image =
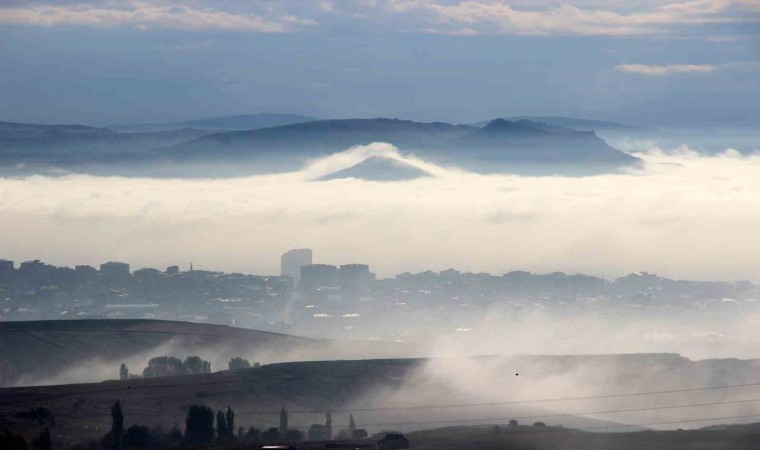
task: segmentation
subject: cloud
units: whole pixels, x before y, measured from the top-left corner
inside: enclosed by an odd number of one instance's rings
[[[405,271],[440,270],[453,267],[463,270],[503,273],[512,270],[581,272],[612,277],[642,270],[680,278],[758,280],[760,243],[756,238],[760,223],[760,156],[744,157],[731,152],[707,158],[683,148],[677,153],[651,151],[641,155],[647,162],[645,169],[632,172],[575,178],[474,174],[434,165],[401,153],[390,144],[372,144],[317,160],[301,171],[227,179],[142,179],[77,175],[0,178],[0,245],[6,258],[18,261],[40,258],[54,264],[94,264],[113,259],[129,261],[136,267],[161,267],[192,260],[201,268],[264,274],[277,273],[280,253],[289,248],[312,247],[319,263],[367,262],[383,277]],[[398,158],[434,173],[434,177],[398,182],[374,182],[349,179],[323,183],[309,181],[322,174],[351,165],[363,157],[377,154]]]
[[[467,30],[468,34],[567,35],[635,35],[667,32],[672,26],[731,22],[751,19],[746,16],[740,19],[734,12],[737,8],[750,11],[752,7],[747,4],[721,0],[700,0],[669,3],[664,5],[659,2],[636,2],[637,9],[621,9],[619,4],[608,2],[580,1],[561,3],[544,1],[534,2],[509,2],[497,0],[471,0],[449,3],[433,0],[393,0],[382,4],[394,14],[420,14],[418,19],[426,23],[431,22],[440,25],[432,28],[426,26],[422,28],[452,35],[461,30]]]
[[[709,73],[715,71],[715,66],[711,65],[698,65],[680,64],[658,65],[634,64],[621,64],[614,67],[615,71],[645,75],[665,75],[687,73]]]
[[[67,25],[81,26],[112,27],[128,26],[140,29],[159,28],[186,30],[208,30],[241,31],[272,33],[290,31],[299,27],[316,25],[315,21],[290,15],[270,17],[252,13],[232,12],[206,7],[193,6],[188,3],[175,3],[132,1],[125,2],[105,2],[101,5],[95,4],[77,3],[65,5],[43,4],[9,7],[0,7],[0,24],[18,24],[44,26]]]
[[[737,73],[749,73],[760,72],[760,62],[750,61],[740,61],[716,65],[702,64],[675,64],[659,65],[637,64],[619,64],[614,67],[615,71],[643,75],[659,76],[677,74],[701,74],[710,73],[718,71],[731,71]]]
[[[156,27],[189,30],[218,30],[264,32],[296,31],[319,24],[325,29],[368,28],[378,27],[384,32],[416,32],[455,35],[638,35],[672,33],[683,27],[717,23],[760,22],[756,1],[694,0],[667,2],[660,0],[642,0],[635,2],[606,2],[594,0],[574,0],[563,2],[552,0],[363,0],[333,0],[306,2],[275,0],[264,2],[212,2],[208,0],[190,0],[186,2],[133,0],[124,2],[110,1],[91,3],[76,1],[61,4],[49,1],[33,2],[0,8],[0,22],[32,25],[123,26],[142,28]]]

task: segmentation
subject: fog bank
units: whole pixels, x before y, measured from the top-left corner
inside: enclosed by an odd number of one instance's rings
[[[701,156],[685,147],[666,152],[654,147],[636,155],[647,161],[643,168],[622,173],[583,177],[494,175],[486,176],[436,166],[400,153],[388,143],[353,148],[317,161],[298,172],[225,179],[158,179],[69,175],[0,179],[0,245],[3,258],[21,261],[38,258],[54,264],[97,264],[111,259],[131,262],[133,269],[178,264],[184,269],[193,261],[195,268],[265,274],[278,273],[280,253],[292,247],[311,247],[317,262],[331,263],[366,262],[382,277],[405,271],[441,270],[451,267],[461,270],[500,273],[514,270],[578,272],[611,277],[642,270],[676,278],[760,281],[760,156],[742,156],[731,149],[714,156]],[[372,182],[352,179],[317,182],[310,180],[359,161],[369,155],[385,155],[401,159],[436,175],[428,178],[401,182]]]

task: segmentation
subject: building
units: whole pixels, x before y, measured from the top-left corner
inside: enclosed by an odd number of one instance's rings
[[[157,269],[153,268],[145,268],[134,271],[133,275],[136,280],[143,283],[148,283],[160,281],[163,275],[162,272]]]
[[[179,275],[180,272],[179,267],[180,266],[173,265],[175,266],[170,266],[166,268],[166,272],[165,270],[166,275]]]
[[[83,284],[91,283],[97,281],[99,277],[99,273],[97,269],[91,266],[87,265],[76,265],[74,271],[75,269],[76,278],[78,283]]]
[[[111,261],[100,265],[100,272],[107,283],[123,282],[130,278],[130,265],[126,263]]]
[[[20,264],[18,272],[21,278],[27,283],[43,286],[44,285],[51,285],[53,278],[53,274],[55,270],[55,266],[49,265],[37,260],[27,261]]]
[[[301,267],[304,266],[312,265],[312,249],[293,249],[288,251],[281,256],[281,276],[289,276],[293,278],[296,283],[299,281],[301,274]]]
[[[15,274],[15,266],[13,261],[8,260],[0,259],[0,281],[11,281]]]
[[[370,272],[368,264],[347,264],[345,265],[341,265],[339,269],[339,278],[341,287],[346,288],[364,288],[370,286],[375,279],[375,275]]]
[[[300,285],[302,289],[313,289],[323,287],[332,287],[338,285],[338,270],[336,266],[324,264],[314,264],[310,265],[304,265],[300,267]]]

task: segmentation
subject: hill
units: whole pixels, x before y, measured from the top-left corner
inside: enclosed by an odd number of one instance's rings
[[[408,180],[431,176],[429,173],[412,165],[393,158],[378,156],[371,156],[350,167],[330,173],[319,178],[318,181],[352,178],[373,181],[395,181]]]
[[[41,426],[32,420],[19,418],[15,414],[37,407],[44,407],[53,413],[56,423],[53,431],[59,442],[81,442],[100,437],[108,428],[110,421],[110,406],[116,399],[122,402],[127,425],[138,424],[159,425],[168,430],[174,422],[182,424],[189,403],[204,403],[215,409],[233,407],[239,426],[263,428],[277,425],[279,409],[284,405],[290,412],[290,428],[305,430],[313,423],[324,422],[324,413],[331,410],[336,431],[348,425],[348,415],[354,413],[358,426],[376,432],[391,427],[407,431],[432,427],[429,423],[414,423],[429,420],[445,424],[464,415],[471,418],[494,413],[492,409],[439,411],[440,407],[431,407],[430,401],[423,402],[423,410],[398,408],[398,403],[386,404],[377,402],[374,394],[404,390],[405,386],[426,363],[425,359],[374,359],[376,360],[295,362],[265,365],[260,368],[220,372],[209,374],[82,384],[10,388],[0,389],[0,426],[13,430],[26,430]],[[613,426],[617,423],[589,418],[563,418],[563,423],[584,427]],[[545,414],[547,410],[528,405],[509,407],[508,414]],[[433,404],[469,401],[451,392],[447,394],[441,392]],[[418,404],[422,401],[407,394],[404,404]],[[398,422],[411,422],[399,427]]]
[[[325,411],[332,411],[336,431],[348,424],[348,414],[353,414],[359,427],[375,432],[394,428],[405,433],[445,426],[458,425],[446,431],[485,429],[474,425],[506,424],[513,418],[523,425],[544,422],[548,427],[520,427],[524,432],[555,430],[554,425],[596,431],[627,431],[643,429],[640,424],[661,425],[667,429],[700,427],[715,423],[748,420],[758,411],[752,401],[757,361],[723,360],[692,361],[674,354],[635,354],[625,355],[511,356],[458,357],[421,359],[383,359],[293,362],[270,364],[258,368],[197,375],[94,383],[0,389],[0,426],[15,430],[35,430],[42,425],[16,414],[38,407],[48,408],[56,418],[54,434],[59,442],[80,442],[103,435],[110,423],[109,409],[114,400],[122,401],[127,424],[162,425],[166,430],[174,423],[182,423],[188,404],[203,403],[215,409],[234,408],[239,426],[276,427],[281,405],[290,411],[290,427],[305,430],[311,423],[323,422]],[[436,437],[434,433],[427,436],[412,434],[418,444],[429,437],[432,446]],[[578,433],[578,446],[592,435]],[[445,439],[460,439],[453,435]]]
[[[188,128],[202,130],[248,130],[281,126],[318,120],[314,117],[291,114],[258,113],[217,117],[186,121],[163,123],[148,123],[125,125],[115,125],[110,127],[113,129],[128,132],[162,131]]]
[[[611,449],[644,450],[699,449],[732,450],[748,450],[754,448],[760,436],[760,424],[751,424],[719,429],[706,428],[693,430],[646,432],[622,432],[615,433],[587,432],[571,429],[551,427],[522,426],[514,427],[448,427],[414,432],[407,435],[415,449],[455,450],[465,448],[474,448],[486,450],[532,449],[555,450],[602,450]]]
[[[311,339],[281,334],[217,325],[156,320],[103,320],[0,322],[0,380],[1,384],[35,384],[98,381],[115,377],[120,364],[126,361],[138,374],[150,357],[162,355],[178,356],[199,355],[212,362],[212,370],[225,369],[230,358],[240,356],[264,363],[279,361],[348,357],[358,358],[370,354],[390,356],[405,354],[399,345],[378,341],[335,341]]]
[[[15,165],[19,163],[49,165],[83,163],[88,163],[108,155],[126,152],[139,154],[155,147],[171,145],[194,139],[207,134],[207,132],[193,129],[183,129],[145,133],[120,133],[108,128],[100,128],[81,125],[49,125],[0,122],[0,165]]]

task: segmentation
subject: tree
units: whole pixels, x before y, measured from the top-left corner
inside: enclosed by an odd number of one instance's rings
[[[351,438],[351,434],[350,430],[346,429],[340,429],[335,437],[336,440],[347,440]]]
[[[368,437],[368,433],[366,429],[357,429],[354,431],[353,438],[356,439],[364,439]]]
[[[124,417],[120,401],[116,401],[111,408],[112,424],[111,431],[119,435],[124,432]]]
[[[202,368],[202,373],[211,373],[211,365],[209,361],[203,361]]]
[[[267,430],[261,434],[261,440],[266,443],[271,443],[279,441],[281,437],[280,431],[276,428],[272,427]]]
[[[513,419],[509,421],[509,427],[515,428],[513,427],[518,427],[518,421],[514,419]]]
[[[149,427],[140,425],[132,425],[125,432],[123,440],[123,445],[128,448],[147,448],[153,446],[155,442],[154,437]]]
[[[332,440],[333,436],[332,417],[330,412],[326,412],[326,423],[325,423],[327,438],[326,436],[326,440]]]
[[[353,437],[355,433],[356,429],[356,424],[354,418],[352,414],[350,414],[349,419],[349,426],[350,436]]]
[[[120,367],[120,380],[128,380],[129,378],[129,372],[128,368],[125,363],[122,363]]]
[[[28,448],[27,443],[23,436],[9,431],[5,431],[0,434],[0,448],[4,449],[13,450],[27,450]]]
[[[236,370],[249,369],[252,367],[250,362],[246,359],[239,357],[235,357],[229,360],[228,366],[229,370]]]
[[[221,441],[225,441],[227,437],[228,432],[226,419],[224,414],[221,410],[217,412],[216,418],[216,422],[217,438]]]
[[[285,435],[285,440],[289,441],[290,442],[295,442],[303,440],[303,434],[301,431],[294,429],[288,429],[286,434]]]
[[[163,439],[164,443],[171,447],[175,447],[182,446],[184,440],[178,424],[174,423],[172,427],[166,434]]]
[[[35,450],[52,450],[52,444],[51,433],[47,427],[34,438],[32,442],[32,448]]]
[[[308,436],[309,440],[319,441],[323,440],[327,440],[327,430],[325,424],[312,424],[308,431]]]
[[[280,413],[280,426],[279,428],[282,435],[286,435],[288,430],[288,413],[286,409],[282,405]]]
[[[186,364],[180,358],[165,356],[160,356],[149,359],[148,365],[143,371],[143,376],[147,378],[183,375],[188,373]]]
[[[546,424],[543,422],[536,422],[532,425],[535,427],[546,427]]]
[[[189,374],[198,374],[203,373],[203,364],[204,360],[197,355],[195,356],[188,356],[185,361],[185,365],[187,370]]]
[[[234,441],[234,435],[235,425],[234,427],[235,419],[235,414],[233,410],[228,406],[225,414],[227,429],[229,436]]]
[[[214,414],[212,409],[204,405],[191,405],[188,409],[186,420],[185,437],[185,443],[190,445],[197,444],[205,444],[212,443],[214,439]]]
[[[244,439],[244,441],[248,443],[257,442],[258,442],[262,431],[252,426],[251,425],[245,434]]]

